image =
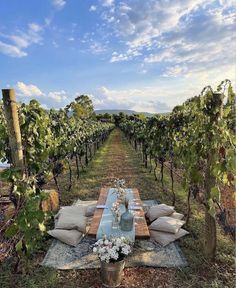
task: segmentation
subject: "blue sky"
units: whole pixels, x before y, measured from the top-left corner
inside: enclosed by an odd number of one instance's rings
[[[200,93],[203,87],[210,84],[214,87],[222,80],[229,77],[235,85],[236,9],[234,1],[228,0],[211,1],[205,0],[129,0],[125,1],[111,0],[15,0],[1,0],[0,5],[0,82],[0,88],[12,87],[16,89],[18,100],[26,102],[35,97],[46,107],[60,108],[64,106],[78,95],[86,94],[91,96],[96,109],[132,109],[138,111],[165,112],[189,98]]]

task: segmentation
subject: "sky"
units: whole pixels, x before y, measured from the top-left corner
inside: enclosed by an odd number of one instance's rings
[[[96,109],[130,109],[140,112],[167,112],[187,99],[199,94],[205,85],[212,85],[213,89],[224,79],[231,79],[235,88],[236,26],[236,9],[235,0],[129,0],[123,1],[111,0],[0,0],[0,89],[11,87],[15,89],[18,101],[27,102],[35,97],[45,108],[60,108],[71,102],[78,95],[85,94],[90,96]]]

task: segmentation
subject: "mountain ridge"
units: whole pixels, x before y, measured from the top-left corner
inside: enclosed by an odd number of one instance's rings
[[[112,114],[118,114],[122,112],[123,113],[127,115],[140,114],[144,114],[146,116],[151,116],[155,115],[154,113],[146,112],[138,112],[133,110],[125,109],[98,109],[94,111],[97,115],[100,114],[106,114],[104,113]]]

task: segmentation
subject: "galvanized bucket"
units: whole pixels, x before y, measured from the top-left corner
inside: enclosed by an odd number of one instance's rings
[[[124,260],[119,261],[114,263],[108,263],[101,261],[101,276],[102,284],[106,287],[110,287],[110,288],[114,287],[118,287],[121,283],[123,275],[123,271],[125,264]]]

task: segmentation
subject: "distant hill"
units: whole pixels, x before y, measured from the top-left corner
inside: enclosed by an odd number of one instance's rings
[[[147,112],[139,112],[132,110],[124,110],[114,109],[108,110],[110,109],[105,109],[103,110],[95,110],[95,112],[97,115],[100,114],[108,113],[109,114],[120,114],[118,113],[122,112],[127,115],[130,115],[137,114],[141,113],[148,117],[150,117],[154,115],[154,114]]]

